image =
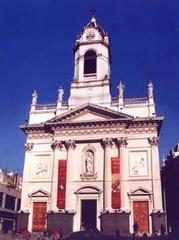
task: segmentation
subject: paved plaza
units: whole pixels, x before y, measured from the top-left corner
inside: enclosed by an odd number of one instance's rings
[[[25,240],[23,239],[30,240],[66,240],[64,239],[69,240],[147,240],[145,239],[152,240],[177,240],[177,238],[173,238],[168,236],[147,237],[132,237],[134,236],[128,237],[123,237],[114,235],[108,236],[107,236],[100,234],[96,235],[96,234],[85,232],[87,233],[73,233],[70,237],[64,238],[45,237],[39,234],[32,234],[30,238],[25,238],[22,236],[18,236],[12,237],[10,233],[6,234],[0,233],[0,240]]]

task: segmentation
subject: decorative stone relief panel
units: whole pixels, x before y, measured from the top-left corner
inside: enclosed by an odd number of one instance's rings
[[[36,155],[33,161],[31,161],[31,175],[33,179],[37,179],[35,178],[42,179],[48,179],[50,176],[50,171],[51,167],[50,169],[51,163],[51,155],[49,154],[44,155],[46,154],[42,155]]]
[[[130,176],[147,176],[149,174],[148,171],[148,156],[147,151],[131,151],[129,154],[129,166]]]

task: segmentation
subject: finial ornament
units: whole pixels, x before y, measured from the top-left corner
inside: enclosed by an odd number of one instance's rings
[[[90,11],[92,14],[92,16],[96,16],[95,15],[97,11],[93,5],[91,9],[90,10]]]
[[[119,98],[123,98],[124,89],[124,85],[121,80],[118,86],[119,94]]]
[[[60,86],[58,90],[58,101],[62,102],[63,98],[64,92],[63,88]]]
[[[34,92],[32,94],[32,105],[36,105],[37,103],[37,97],[38,99],[37,91],[35,89]]]
[[[149,98],[153,98],[153,84],[151,80],[150,80],[148,84],[148,96]]]

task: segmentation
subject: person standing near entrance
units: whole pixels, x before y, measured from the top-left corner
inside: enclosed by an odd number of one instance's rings
[[[138,232],[139,226],[137,222],[135,222],[133,226],[133,228],[134,236],[138,236]]]
[[[80,231],[85,231],[85,226],[84,222],[81,222]]]
[[[160,227],[160,232],[161,236],[164,236],[165,234],[165,228],[163,224],[161,224]]]

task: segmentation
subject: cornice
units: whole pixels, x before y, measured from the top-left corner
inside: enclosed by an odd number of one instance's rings
[[[139,134],[159,132],[164,118],[162,117],[154,117],[152,118],[138,118],[132,119],[128,118],[112,119],[87,121],[75,122],[66,121],[62,122],[48,122],[40,124],[29,124],[21,125],[20,127],[24,132],[24,133],[28,135],[28,138],[32,139],[37,138],[37,139],[42,138],[49,138],[55,135],[60,136],[65,136],[74,135],[72,136],[81,135],[86,135],[121,134]]]
[[[96,87],[100,87],[109,86],[110,85],[110,81],[106,82],[107,83],[104,82],[98,83],[98,81],[96,78],[96,82],[97,83],[93,84],[94,80],[93,82],[89,81],[87,81],[92,83],[88,85],[81,85],[81,86],[77,84],[79,83],[73,82],[73,86],[72,84],[71,89],[77,89],[84,88],[85,89],[91,87],[89,88]],[[85,80],[82,82],[80,83],[85,83]],[[77,86],[74,86],[75,85]]]
[[[39,124],[28,124],[20,125],[20,129],[22,129],[22,131],[26,134],[32,133],[47,134],[45,135],[51,134],[51,128],[50,128],[43,123]]]
[[[118,126],[127,126],[131,120],[127,119],[120,118],[122,119],[110,119],[100,120],[84,121],[80,121],[72,122],[68,121],[52,123],[47,124],[47,126],[51,127],[54,131],[56,129],[69,128],[76,128],[78,129],[82,127],[88,128],[101,127],[105,126],[112,127],[117,125]]]
[[[132,126],[133,128],[136,127],[151,126],[155,127],[157,129],[158,133],[159,134],[162,124],[164,120],[164,117],[162,116],[156,116],[158,117],[138,118],[134,118],[132,121]]]
[[[77,42],[77,43],[73,50],[74,52],[78,50],[76,49],[80,49],[78,48],[82,45],[90,45],[99,44],[97,43],[105,45],[109,50],[110,48],[110,46],[103,40],[94,40],[92,41],[85,41]]]
[[[127,135],[136,134],[149,134],[158,132],[156,127],[149,126],[151,127],[135,128],[125,128],[125,126],[120,126],[122,127],[117,126],[113,127],[109,127],[93,128],[70,128],[63,128],[55,129],[53,133],[51,134],[35,132],[29,132],[28,137],[28,139],[48,139],[53,137],[69,136],[93,136],[104,135],[102,136],[111,135],[115,135],[116,137],[116,134],[127,136]]]

